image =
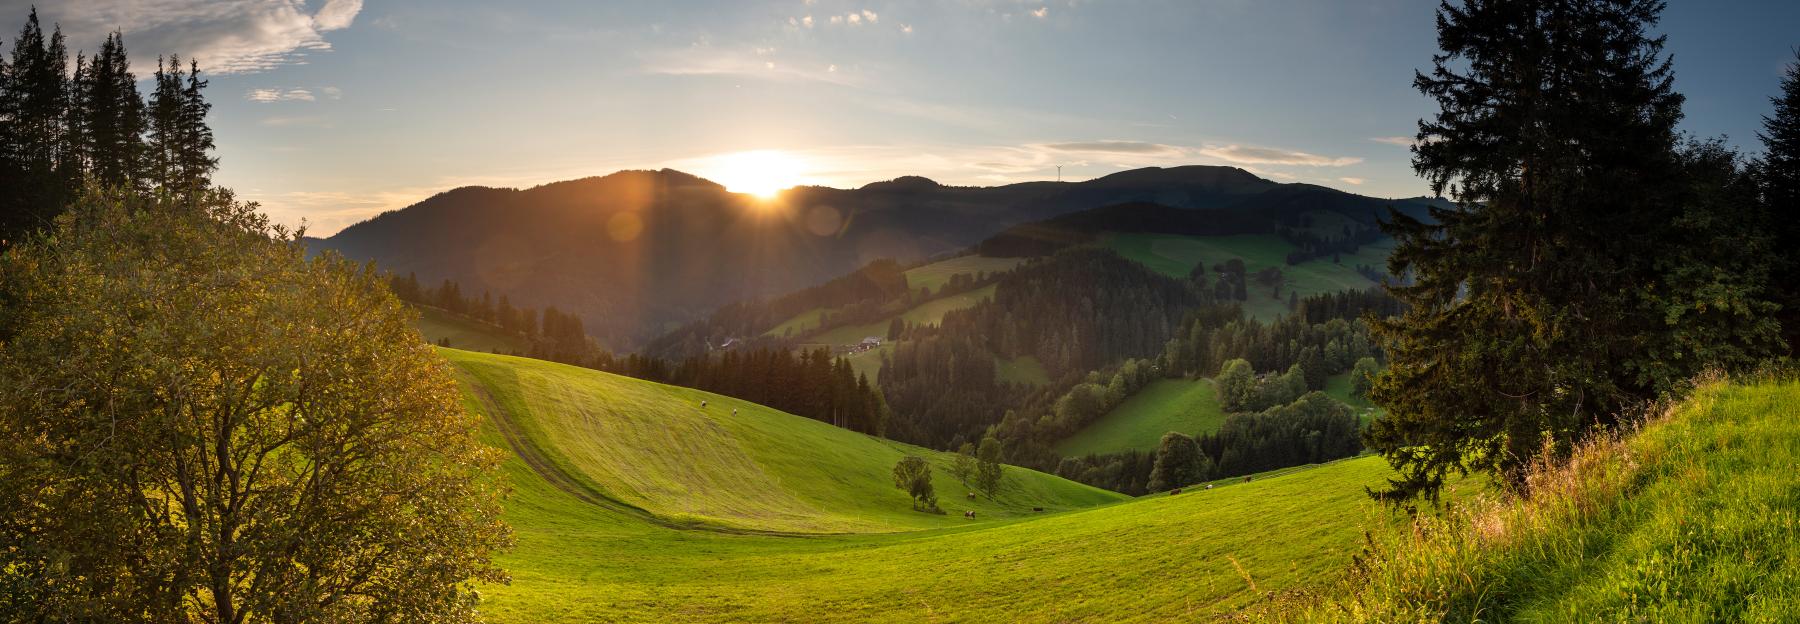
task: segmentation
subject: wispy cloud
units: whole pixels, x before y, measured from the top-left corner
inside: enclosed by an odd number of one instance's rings
[[[248,100],[254,102],[267,103],[283,101],[314,101],[315,97],[310,90],[306,89],[259,88],[248,91],[244,97]],[[328,93],[337,91],[333,88],[328,90]]]
[[[1304,152],[1273,148],[1237,145],[1225,145],[1223,146],[1208,146],[1198,150],[1199,154],[1233,163],[1250,164],[1325,167],[1340,167],[1360,163],[1364,159],[1357,157],[1327,157]]]
[[[1187,153],[1185,149],[1175,146],[1147,142],[1114,140],[1054,143],[1042,144],[1041,147],[1054,151],[1065,152],[1088,152],[1177,156]]]
[[[1368,140],[1378,143],[1403,147],[1410,147],[1416,143],[1414,137],[1404,136],[1389,136],[1387,137],[1372,137]]]
[[[1364,178],[1356,177],[1339,177],[1338,180],[1351,185],[1360,185],[1364,184],[1366,180]]]
[[[778,59],[775,48],[753,48],[746,52],[701,45],[685,49],[651,56],[642,67],[643,73],[677,76],[731,76],[766,80],[815,81],[843,85],[858,85],[858,79],[853,72],[842,71],[840,67],[832,63],[806,59]]]
[[[203,69],[214,74],[254,73],[302,61],[307,54],[331,49],[324,33],[348,28],[362,9],[362,0],[327,0],[314,12],[308,14],[306,4],[291,0],[164,0],[153,2],[130,0],[67,0],[39,6],[42,19],[58,23],[76,48],[92,48],[113,29],[124,32],[141,76],[147,73],[143,66],[162,54],[176,54],[197,60]]]
[[[1030,12],[1033,17],[1040,19],[1044,19],[1047,17],[1048,9],[1046,5]]]

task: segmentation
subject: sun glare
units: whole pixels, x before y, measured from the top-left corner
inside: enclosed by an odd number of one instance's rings
[[[722,155],[711,159],[702,175],[725,186],[730,191],[749,194],[764,198],[773,198],[779,191],[801,184],[805,167],[802,161],[790,154],[776,150],[756,150]]]

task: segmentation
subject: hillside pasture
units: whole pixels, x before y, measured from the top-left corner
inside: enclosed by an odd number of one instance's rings
[[[1363,247],[1356,255],[1340,257],[1337,264],[1329,258],[1318,258],[1295,265],[1286,264],[1287,254],[1295,250],[1293,245],[1274,235],[1245,235],[1210,237],[1133,233],[1124,233],[1107,236],[1102,244],[1123,256],[1171,277],[1185,278],[1194,267],[1203,264],[1209,267],[1233,258],[1242,258],[1250,274],[1269,267],[1277,267],[1283,272],[1284,284],[1279,299],[1268,289],[1250,280],[1244,308],[1247,315],[1264,320],[1271,320],[1287,313],[1289,293],[1296,293],[1303,298],[1311,295],[1367,288],[1375,284],[1354,269],[1358,263],[1384,266],[1387,253],[1392,251],[1391,241]],[[1209,271],[1208,283],[1216,283],[1217,274]]]
[[[1011,270],[1024,262],[1024,258],[993,258],[976,255],[965,255],[932,263],[904,271],[909,288],[916,292],[921,288],[929,288],[934,294],[956,275],[968,275],[972,277],[982,273],[992,274]]]
[[[1059,443],[1055,449],[1058,454],[1067,457],[1115,453],[1129,450],[1154,451],[1159,447],[1162,436],[1171,431],[1194,435],[1214,432],[1224,423],[1225,415],[1218,401],[1213,383],[1207,379],[1162,379],[1155,381],[1085,428]]]
[[[526,340],[521,336],[507,332],[498,327],[479,322],[430,306],[409,306],[419,314],[414,325],[429,343],[437,344],[442,340],[447,340],[450,347],[474,351],[508,353],[529,351],[529,346]]]

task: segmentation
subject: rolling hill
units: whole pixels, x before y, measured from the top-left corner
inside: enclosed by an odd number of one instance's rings
[[[425,284],[454,279],[468,293],[486,291],[526,307],[554,306],[582,317],[589,332],[615,350],[633,347],[727,303],[793,291],[844,274],[878,257],[909,261],[963,249],[1012,226],[1118,203],[1148,202],[1188,212],[1270,215],[1252,220],[1264,225],[1276,216],[1327,212],[1366,222],[1390,202],[1309,185],[1277,184],[1232,167],[1191,166],[1131,170],[1079,183],[1035,182],[993,187],[949,187],[916,176],[849,189],[799,186],[770,201],[733,193],[712,182],[677,171],[629,171],[523,189],[467,187],[446,191],[406,208],[386,213],[309,243],[314,250],[333,249],[354,260],[375,260],[384,270],[414,274]],[[918,274],[908,279],[928,286],[941,276]]]
[[[1359,489],[1378,482],[1389,470],[1375,458],[1349,460],[1244,484],[1138,501],[1016,468],[1008,471],[1014,489],[996,501],[966,501],[939,454],[857,434],[726,398],[532,360],[443,349],[464,389],[465,406],[488,416],[483,439],[516,452],[503,467],[513,489],[505,510],[518,544],[500,560],[513,577],[509,585],[483,587],[483,613],[496,622],[571,620],[630,621],[1157,621],[1214,614],[1252,603],[1265,591],[1317,583],[1339,570],[1359,546],[1361,521],[1383,515]],[[916,513],[887,477],[893,461],[907,452],[932,457],[945,516]],[[969,507],[978,511],[975,522],[959,516]],[[1250,539],[1260,535],[1284,535],[1282,540]]]

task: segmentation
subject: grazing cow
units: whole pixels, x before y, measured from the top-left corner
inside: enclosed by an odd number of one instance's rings
[[[975,492],[971,491],[966,493],[966,498],[969,500],[975,500],[977,496]]]
[[[1035,512],[1043,512],[1045,508],[1039,507],[1034,507],[1033,510]]]
[[[1244,479],[1244,483],[1248,483],[1252,481],[1252,476],[1245,476]]]
[[[707,401],[703,400],[700,403],[700,407],[705,408],[707,405]]]
[[[1182,493],[1182,489],[1178,488],[1177,488],[1170,491],[1170,495],[1177,495]]]
[[[1211,484],[1207,484],[1204,489],[1208,490],[1213,489],[1213,485]]]
[[[970,510],[965,512],[964,517],[967,519],[976,519],[976,511]]]
[[[733,408],[732,413],[733,416],[736,416],[738,414],[738,410],[735,408]]]

